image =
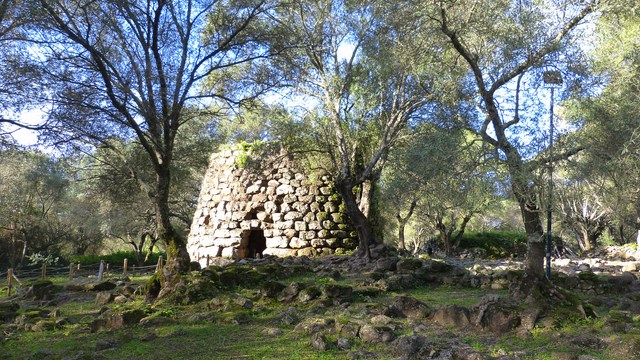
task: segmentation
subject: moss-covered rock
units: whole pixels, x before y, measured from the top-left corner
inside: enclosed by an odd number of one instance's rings
[[[38,280],[29,284],[28,291],[27,289],[26,297],[35,299],[36,300],[51,300],[55,291],[55,288],[53,284],[50,280]]]
[[[322,296],[326,298],[331,299],[342,301],[347,301],[351,299],[353,294],[353,288],[347,285],[331,284],[325,284],[321,290]]]
[[[11,301],[4,301],[0,302],[0,321],[5,322],[7,322],[13,320],[17,315],[17,311],[18,311],[20,307],[18,303]]]
[[[303,289],[299,292],[297,297],[299,302],[306,303],[317,298],[321,295],[321,292],[319,288],[315,286],[310,286]]]
[[[396,267],[398,272],[411,272],[421,268],[423,266],[423,262],[419,259],[415,258],[402,258],[397,262]]]
[[[260,292],[263,297],[270,298],[277,298],[285,287],[285,285],[276,281],[275,281],[269,280],[271,281],[267,281],[263,282],[260,288]]]

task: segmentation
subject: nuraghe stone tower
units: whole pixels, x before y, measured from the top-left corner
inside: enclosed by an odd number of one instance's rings
[[[311,176],[304,172],[298,162],[291,156],[281,151],[262,151],[260,155],[248,155],[246,151],[234,149],[211,154],[209,167],[204,179],[188,240],[188,248],[192,261],[199,261],[204,267],[207,257],[255,258],[263,255],[288,256],[309,256],[330,254],[356,248],[357,242],[347,217],[341,209],[341,199],[334,191],[330,178],[326,175]]]

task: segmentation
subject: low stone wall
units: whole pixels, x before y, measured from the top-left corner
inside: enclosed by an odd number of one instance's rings
[[[263,255],[290,256],[331,254],[355,247],[357,243],[346,215],[341,209],[341,198],[334,192],[330,178],[326,175],[308,176],[290,155],[280,151],[249,156],[244,150],[228,150],[212,154],[208,170],[203,181],[197,209],[194,216],[188,241],[188,250],[193,261],[198,261],[205,267],[207,257],[255,258]]]

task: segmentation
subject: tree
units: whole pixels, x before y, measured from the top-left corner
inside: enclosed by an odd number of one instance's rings
[[[605,80],[599,88],[603,90],[587,98],[574,100],[568,108],[568,115],[584,124],[583,137],[588,149],[578,164],[578,170],[583,177],[602,179],[605,205],[611,210],[612,221],[617,223],[617,233],[621,242],[625,242],[627,228],[634,229],[636,241],[640,246],[640,191],[637,185],[640,180],[640,101],[638,94],[640,90],[640,56],[637,50],[637,45],[640,40],[640,22],[634,14],[638,9],[638,3],[621,1],[611,4],[596,26],[597,42],[592,53],[593,67],[598,77]]]
[[[398,221],[398,232],[400,239],[400,248],[404,249],[404,229],[411,215],[415,213],[420,224],[430,224],[432,229],[437,231],[447,254],[451,255],[459,244],[467,225],[474,215],[486,209],[495,196],[493,172],[489,164],[495,163],[491,155],[482,151],[481,140],[463,129],[455,128],[441,128],[432,124],[424,124],[412,139],[391,155],[391,166],[386,167],[383,177],[384,206],[393,210]],[[409,202],[409,209],[404,217],[400,213],[405,208]]]
[[[57,213],[65,194],[65,190],[68,185],[68,180],[61,162],[56,161],[43,154],[32,151],[9,150],[3,151],[0,160],[0,215],[0,242],[3,248],[1,260],[7,262],[13,267],[17,266],[23,262],[26,256],[39,252],[59,253],[62,241],[68,234],[67,230]]]
[[[603,193],[604,187],[592,181],[586,180],[575,180],[568,178],[568,186],[559,187],[559,206],[561,221],[564,226],[574,233],[579,247],[581,251],[588,251],[596,247],[596,241],[609,225],[609,210],[604,202],[605,197]]]
[[[474,2],[471,6],[465,1],[440,1],[424,15],[438,25],[451,47],[467,65],[470,78],[468,84],[475,88],[478,104],[484,116],[478,123],[469,123],[467,128],[481,136],[484,142],[496,150],[509,172],[512,192],[518,203],[527,235],[527,275],[536,280],[544,277],[543,260],[545,255],[540,205],[537,201],[538,188],[534,176],[541,165],[551,162],[556,158],[531,158],[519,144],[518,131],[522,131],[529,120],[521,107],[525,102],[520,97],[528,83],[526,79],[533,79],[537,69],[542,70],[567,47],[571,34],[587,16],[595,10],[597,1],[588,1],[578,8],[571,5],[562,5],[558,8],[551,2],[535,3],[531,2],[493,1]],[[555,156],[563,159],[578,150],[574,150]],[[509,108],[502,102],[509,102]]]
[[[410,30],[393,22],[392,14],[403,9],[396,4],[386,5],[373,1],[346,2],[337,0],[307,1],[292,0],[281,2],[278,12],[280,23],[294,48],[283,54],[275,65],[283,71],[293,90],[302,95],[307,107],[303,116],[312,125],[308,130],[314,133],[314,146],[306,152],[317,155],[315,162],[328,171],[334,178],[336,189],[343,199],[348,214],[358,234],[360,254],[370,259],[369,246],[376,241],[366,212],[371,183],[376,181],[391,149],[402,135],[407,126],[427,104],[433,92],[429,70],[433,49],[418,48],[403,42]]]
[[[46,100],[51,103],[48,114],[51,125],[46,135],[55,143],[68,143],[78,147],[95,146],[117,153],[116,140],[135,141],[143,149],[154,175],[150,182],[144,181],[134,166],[128,170],[140,188],[153,202],[158,237],[165,243],[168,257],[164,273],[164,286],[168,288],[175,274],[189,271],[189,261],[185,237],[177,233],[171,221],[170,194],[173,164],[177,139],[183,126],[202,114],[202,109],[219,109],[226,104],[236,104],[263,92],[270,84],[255,82],[248,88],[239,75],[252,74],[268,80],[263,72],[262,61],[271,55],[273,50],[267,43],[269,26],[266,19],[270,8],[268,1],[162,1],[59,1],[39,0],[40,10],[35,13],[40,21],[30,32],[31,39],[40,44],[38,57],[34,59],[43,75],[42,82],[49,87]]]
[[[28,46],[21,42],[24,38],[24,28],[30,24],[31,18],[28,11],[28,2],[17,0],[0,0],[0,146],[14,147],[17,145],[13,135],[18,128],[24,128],[32,130],[42,129],[39,125],[23,123],[16,115],[21,111],[29,108],[31,101],[29,101],[38,90],[28,79],[33,73],[34,69],[23,60],[23,54],[28,53]]]
[[[100,205],[96,210],[95,216],[98,220],[97,229],[112,239],[118,239],[128,246],[131,245],[137,256],[137,262],[141,264],[148,259],[158,241],[153,202],[144,194],[140,192],[136,178],[132,177],[130,168],[135,168],[137,177],[145,182],[152,182],[155,173],[147,162],[144,149],[135,141],[119,141],[113,140],[111,145],[117,148],[117,152],[103,148],[82,155],[76,176],[84,185],[82,192],[84,196],[97,200]],[[177,233],[184,236],[191,224],[201,181],[208,165],[209,155],[219,142],[211,132],[210,122],[202,118],[195,119],[184,125],[178,135],[174,152],[174,160],[171,167],[171,184],[169,202],[171,221]]]

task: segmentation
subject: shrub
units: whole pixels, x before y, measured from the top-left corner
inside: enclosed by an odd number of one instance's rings
[[[480,248],[485,250],[487,257],[498,258],[522,255],[526,254],[527,238],[525,232],[509,231],[497,231],[487,232],[483,231],[481,232],[465,232],[460,244],[460,249]]]
[[[119,251],[114,253],[106,255],[77,255],[71,257],[71,262],[75,263],[79,263],[83,265],[90,265],[100,263],[101,260],[103,260],[107,263],[114,264],[122,264],[125,258],[127,258],[130,265],[136,265],[136,255],[134,251]],[[158,253],[156,252],[151,255],[148,265],[156,264],[160,255],[162,255],[166,260],[166,255],[164,252]]]

